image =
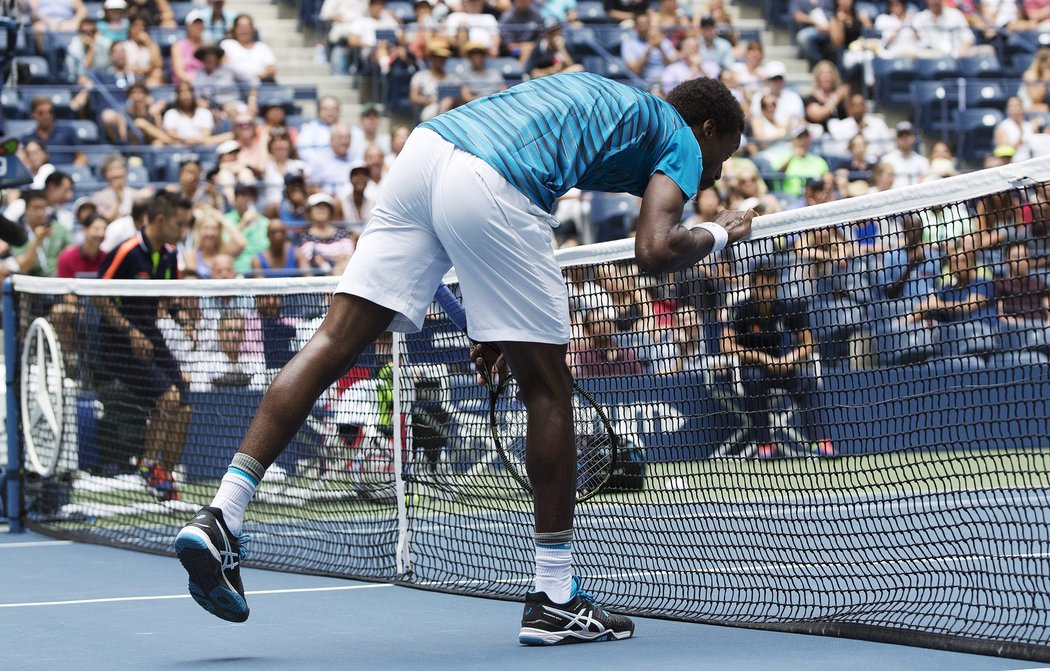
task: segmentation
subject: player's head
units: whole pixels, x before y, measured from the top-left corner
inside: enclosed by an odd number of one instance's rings
[[[744,125],[743,112],[739,103],[729,90],[722,82],[707,78],[699,78],[684,82],[675,87],[667,96],[667,101],[674,107],[693,131],[700,146],[703,158],[703,170],[699,186],[701,190],[709,188],[720,178],[722,165],[739,147]]]
[[[162,190],[153,195],[148,204],[146,211],[145,227],[153,242],[164,244],[173,244],[182,238],[182,219],[190,216],[191,204],[182,196],[173,192]]]

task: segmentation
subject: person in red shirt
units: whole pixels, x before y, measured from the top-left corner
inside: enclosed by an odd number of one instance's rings
[[[100,248],[105,235],[107,225],[105,220],[102,216],[95,214],[88,218],[84,226],[84,241],[79,245],[71,245],[65,248],[59,255],[57,259],[56,276],[62,278],[89,277],[96,277],[106,255]]]

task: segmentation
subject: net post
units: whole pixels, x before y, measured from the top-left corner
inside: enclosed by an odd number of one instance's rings
[[[404,346],[404,335],[398,332],[392,332],[392,347],[393,406],[392,410],[393,442],[394,453],[393,458],[398,528],[398,535],[395,562],[396,571],[399,576],[404,576],[411,571],[406,493],[403,469],[404,461],[402,452],[404,445],[402,434],[404,402],[401,367],[401,353]]]
[[[6,431],[7,435],[7,486],[5,506],[10,532],[23,532],[21,486],[22,468],[19,435],[19,411],[17,377],[17,320],[14,303],[14,290],[11,277],[3,282],[3,305],[2,309],[7,401]]]

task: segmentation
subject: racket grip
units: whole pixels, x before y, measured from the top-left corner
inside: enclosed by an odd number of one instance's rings
[[[465,311],[462,305],[448,287],[448,286],[442,283],[439,286],[435,294],[435,299],[453,322],[461,330],[466,332],[467,327],[467,323]]]

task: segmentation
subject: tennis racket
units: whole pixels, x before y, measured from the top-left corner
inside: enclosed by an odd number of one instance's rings
[[[609,481],[619,462],[619,441],[605,411],[589,393],[573,382],[572,405],[576,446],[576,501],[584,501],[598,494]],[[496,451],[510,475],[530,496],[533,490],[525,468],[527,413],[518,384],[512,374],[501,380],[494,380],[487,374],[483,374],[489,391],[489,419],[491,434]],[[434,297],[457,327],[466,334],[466,316],[464,308],[446,285],[442,284]]]

